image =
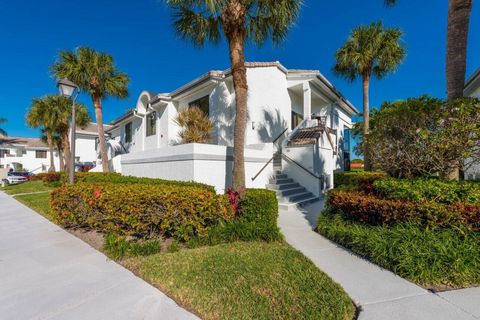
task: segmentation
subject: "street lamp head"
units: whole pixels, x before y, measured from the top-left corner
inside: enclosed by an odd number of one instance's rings
[[[60,94],[60,95],[68,98],[72,97],[74,93],[74,91],[78,89],[78,87],[76,84],[65,78],[64,78],[57,81],[57,85],[55,85],[59,88]]]

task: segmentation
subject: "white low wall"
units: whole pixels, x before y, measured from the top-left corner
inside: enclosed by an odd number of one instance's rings
[[[186,144],[182,145],[172,146],[164,148],[154,149],[122,155],[121,160],[121,171],[123,175],[132,176],[168,179],[168,180],[191,181],[199,182],[214,186],[219,193],[223,193],[226,189],[232,185],[233,153],[233,148],[224,146],[204,144]],[[245,162],[246,182],[247,188],[264,188],[273,174],[273,162],[269,164],[255,180],[251,180],[273,156],[273,143],[261,145],[256,145],[252,148],[245,148]]]

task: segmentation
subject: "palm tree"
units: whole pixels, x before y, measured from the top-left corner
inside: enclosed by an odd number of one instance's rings
[[[49,147],[51,161],[49,170],[54,170],[53,152],[56,142],[58,150],[58,141],[55,139],[61,139],[62,147],[67,165],[73,160],[70,151],[69,134],[70,126],[69,122],[71,117],[71,100],[67,98],[55,95],[45,97],[33,99],[32,105],[27,115],[27,124],[34,128],[41,128],[47,137],[47,143]],[[76,103],[76,122],[78,127],[84,127],[90,123],[90,117],[84,104]],[[67,169],[71,166],[66,166]]]
[[[130,80],[126,74],[118,71],[114,64],[113,57],[108,54],[96,51],[93,49],[85,47],[81,47],[73,51],[61,51],[58,60],[52,67],[53,74],[58,78],[67,78],[75,83],[85,93],[90,94],[94,107],[98,128],[99,144],[101,152],[102,167],[104,172],[109,172],[107,148],[105,141],[105,135],[103,125],[102,101],[108,97],[124,98],[128,97],[128,85]]]
[[[405,56],[405,49],[400,40],[403,34],[398,28],[383,28],[382,22],[376,22],[366,26],[361,26],[354,29],[345,43],[336,53],[336,63],[333,69],[334,73],[351,81],[361,78],[363,86],[363,115],[364,119],[363,136],[365,148],[364,153],[366,170],[371,170],[371,165],[369,160],[367,138],[369,130],[369,87],[372,76],[381,79],[390,73],[395,71],[398,66],[403,60]]]
[[[447,93],[449,99],[453,99],[462,97],[465,83],[466,72],[467,47],[469,26],[473,3],[473,0],[449,0],[448,15],[447,40],[446,53],[446,71]],[[385,0],[386,5],[393,5],[398,1],[394,0]]]
[[[8,135],[6,131],[2,128],[0,128],[0,135],[2,136],[6,136]],[[0,124],[4,124],[7,123],[7,119],[6,118],[0,117]]]
[[[301,9],[302,0],[278,0],[274,1],[258,0],[166,0],[167,5],[171,7],[173,11],[174,26],[177,32],[182,38],[190,40],[197,46],[202,47],[208,42],[219,43],[223,33],[228,43],[232,75],[235,93],[236,109],[234,136],[233,185],[234,190],[242,190],[245,186],[245,172],[244,157],[245,135],[247,116],[247,99],[248,89],[246,73],[244,48],[247,41],[251,41],[260,46],[271,36],[273,42],[279,45],[285,38],[290,28],[297,18]]]
[[[58,117],[59,113],[57,108],[53,105],[52,105],[47,97],[42,98],[37,98],[33,99],[32,104],[28,113],[26,121],[29,126],[33,128],[42,128],[42,132],[45,136],[45,141],[49,147],[50,159],[50,164],[49,171],[52,172],[56,171],[54,161],[54,146],[52,137],[58,125]]]
[[[211,138],[211,133],[213,129],[213,124],[209,117],[197,106],[192,106],[178,113],[178,114],[174,120],[174,123],[178,125],[181,129],[178,134],[179,138],[179,142],[184,144],[189,143],[202,143],[204,144],[210,142]]]

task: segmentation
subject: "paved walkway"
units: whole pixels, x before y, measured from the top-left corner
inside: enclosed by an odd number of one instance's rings
[[[172,300],[159,291],[114,262],[79,239],[60,228],[0,191],[0,318],[20,320],[27,319],[115,319],[198,319],[194,315],[181,308]]]
[[[279,222],[280,227],[288,242],[307,256],[323,271],[329,275],[333,280],[340,284],[361,309],[359,320],[408,320],[413,319],[424,320],[467,320],[480,319],[480,288],[458,290],[437,294],[432,293],[410,282],[355,255],[318,234],[311,229],[316,225],[316,220],[323,207],[323,201],[319,201],[300,210],[291,208],[290,211],[280,211]]]

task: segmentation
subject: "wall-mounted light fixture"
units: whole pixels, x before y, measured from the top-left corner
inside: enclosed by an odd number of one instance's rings
[[[256,122],[252,121],[252,130],[255,130],[255,123]]]

